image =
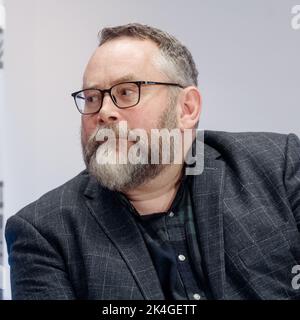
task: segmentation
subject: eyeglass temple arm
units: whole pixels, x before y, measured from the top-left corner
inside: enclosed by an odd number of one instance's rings
[[[142,84],[149,85],[164,85],[177,86],[181,88],[185,88],[182,85],[174,83],[162,82],[145,81],[144,81],[139,82]]]

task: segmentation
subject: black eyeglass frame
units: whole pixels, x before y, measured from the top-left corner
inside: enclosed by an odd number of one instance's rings
[[[162,82],[146,81],[127,81],[125,82],[117,83],[110,88],[108,89],[88,88],[71,93],[71,95],[74,99],[75,104],[79,112],[84,115],[89,115],[98,113],[102,107],[103,103],[104,96],[106,92],[108,93],[115,106],[120,109],[124,109],[131,108],[135,106],[140,102],[141,92],[141,86],[144,85],[159,85],[176,86],[181,88],[184,89],[182,85],[175,83]],[[117,105],[111,93],[112,89],[117,86],[121,84],[125,84],[127,83],[133,83],[137,85],[138,87],[139,93],[139,97],[137,102],[133,105],[125,107],[121,107]],[[83,113],[78,106],[76,101],[76,97],[78,94],[89,90],[94,90],[98,91],[102,94],[102,98],[101,103],[98,110],[93,112],[87,113]]]

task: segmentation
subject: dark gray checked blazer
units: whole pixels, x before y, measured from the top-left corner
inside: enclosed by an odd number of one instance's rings
[[[206,275],[214,299],[300,299],[300,290],[293,289],[291,282],[294,276],[291,269],[300,262],[300,142],[295,135],[283,135],[271,133],[233,133],[205,131],[205,168],[202,174],[194,177],[193,196],[196,224]],[[138,227],[117,200],[114,193],[102,188],[84,171],[72,180],[43,196],[9,219],[6,228],[6,234],[11,272],[12,295],[14,299],[164,299],[161,287],[152,262]]]

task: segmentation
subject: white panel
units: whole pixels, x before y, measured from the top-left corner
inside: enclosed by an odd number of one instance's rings
[[[3,123],[4,93],[4,75],[3,68],[4,64],[3,60],[4,40],[5,18],[5,11],[3,1],[0,1],[0,301],[3,297],[3,292],[5,285],[4,281],[5,275],[4,261],[3,254],[4,241],[3,226],[4,223],[3,210],[3,159],[2,161],[3,153]]]

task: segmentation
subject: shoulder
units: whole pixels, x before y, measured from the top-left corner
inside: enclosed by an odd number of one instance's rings
[[[212,148],[217,151],[221,159],[235,172],[242,176],[248,177],[253,177],[260,175],[281,177],[288,168],[292,162],[300,162],[300,139],[294,134],[282,134],[270,132],[234,132],[212,131],[205,131],[204,136],[204,141],[208,148]]]
[[[88,172],[84,170],[76,176],[62,185],[48,192],[35,201],[29,204],[14,215],[8,220],[8,225],[11,221],[20,220],[35,225],[41,221],[57,220],[64,212],[73,211],[75,207],[80,208],[80,204],[83,203],[83,196],[91,178]]]
[[[281,161],[286,159],[286,153],[295,150],[299,150],[300,143],[298,137],[294,134],[284,134],[269,132],[235,132],[213,131],[207,130],[204,135],[204,143],[215,149],[224,157],[243,158],[247,157],[258,160],[273,157],[278,157]]]
[[[205,133],[205,142],[214,147],[221,150],[242,150],[246,152],[250,152],[254,150],[265,150],[267,147],[271,150],[284,151],[289,136],[288,134],[284,134],[269,132],[236,132],[214,131],[207,130]],[[296,135],[291,134],[292,137]]]

